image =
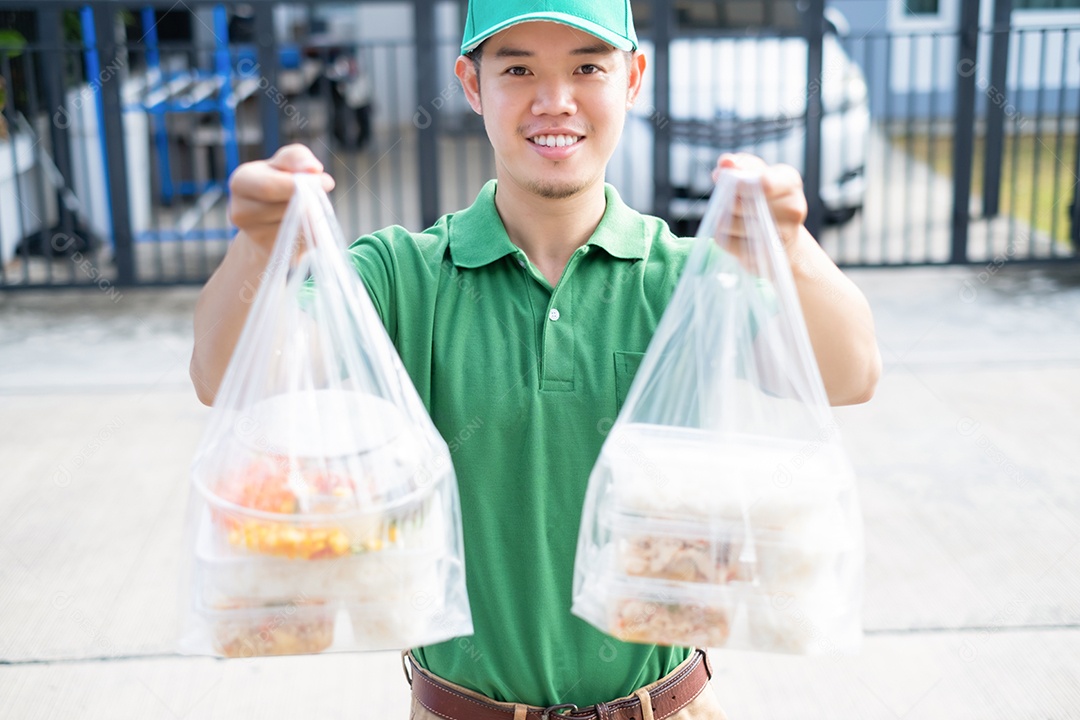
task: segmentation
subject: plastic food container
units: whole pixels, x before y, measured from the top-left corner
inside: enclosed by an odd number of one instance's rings
[[[850,523],[855,484],[848,464],[829,447],[731,437],[725,439],[685,428],[627,425],[612,431],[595,468],[583,514],[594,521],[583,525],[576,564],[574,612],[622,640],[662,644],[751,648],[797,653],[826,653],[820,639],[858,630],[858,608],[849,601],[861,575],[860,531]],[[857,646],[858,632],[849,639]]]
[[[742,538],[739,526],[729,523],[719,526],[683,521],[657,520],[630,513],[622,513],[610,518],[612,541],[616,547],[617,565],[616,570],[628,576],[694,583],[722,584],[738,579],[738,554]]]
[[[739,436],[719,436],[700,430],[632,423],[613,429],[598,461],[597,471],[608,476],[607,500],[618,509],[660,519],[750,522],[758,529],[785,529],[799,526],[832,507],[838,495],[854,488],[854,475],[839,450],[829,445]]]
[[[367,647],[401,647],[415,644],[411,638],[418,638],[426,628],[424,624],[418,624],[415,619],[417,599],[413,597],[403,602],[396,603],[392,602],[348,606],[347,610],[356,642]],[[432,611],[430,607],[424,610]]]
[[[441,641],[471,631],[462,560],[458,547],[457,500],[453,471],[445,445],[420,441],[424,426],[409,427],[395,406],[379,398],[350,391],[317,391],[274,397],[245,412],[233,412],[228,431],[196,461],[192,480],[201,497],[189,516],[189,525],[195,534],[192,573],[195,601],[190,607],[198,629],[191,645],[231,657],[313,653],[338,650],[387,650]]]
[[[855,610],[846,603],[837,601],[836,595],[798,597],[783,591],[766,595],[757,595],[745,601],[747,639],[757,649],[769,652],[820,655],[839,655],[846,648],[859,645],[861,633],[858,626],[851,626],[850,617]]]
[[[330,647],[334,639],[336,608],[320,600],[299,600],[293,603],[266,605],[235,603],[230,606],[201,608],[200,613],[210,625],[215,650],[224,656],[232,658],[319,653]]]
[[[703,645],[709,647],[723,647],[729,639],[737,606],[735,594],[724,588],[693,588],[671,583],[630,583],[611,578],[607,606],[608,632],[615,637],[628,642],[657,643],[673,645]]]
[[[805,593],[818,588],[835,588],[844,573],[850,542],[842,527],[828,522],[828,516],[823,516],[820,521],[789,532],[769,530],[747,532],[740,523],[657,520],[634,514],[616,514],[611,520],[611,542],[616,549],[614,571],[621,575],[687,583],[719,585],[734,583],[761,585],[766,589]]]
[[[421,543],[431,506],[440,488],[438,467],[448,470],[447,464],[419,443],[394,405],[380,398],[356,392],[315,391],[275,397],[257,404],[250,412],[236,414],[234,433],[200,464],[217,470],[212,473],[194,470],[195,485],[210,506],[215,532],[213,541],[221,553],[226,551],[310,560],[414,547]]]
[[[216,529],[215,543],[223,550],[308,560],[341,557],[356,554],[377,552],[392,548],[404,549],[416,545],[423,533],[433,496],[428,493],[383,506],[373,511],[352,510],[326,513],[308,512],[270,512],[246,507],[214,495],[208,497]],[[294,500],[284,500],[282,507],[295,507]]]
[[[208,513],[204,518],[196,548],[196,573],[203,598],[213,606],[238,600],[269,602],[294,597],[300,592],[313,597],[355,602],[382,600],[393,603],[406,602],[413,595],[435,586],[439,579],[439,565],[451,561],[440,551],[438,521],[431,522],[425,529],[429,536],[415,548],[376,553],[367,552],[317,559],[310,559],[238,554],[214,543],[214,528]]]
[[[739,582],[723,585],[709,585],[611,576],[601,580],[595,591],[602,605],[594,615],[605,619],[605,631],[623,641],[669,645],[720,647],[749,647],[763,651],[802,654],[835,654],[859,642],[859,629],[850,625],[851,606],[836,602],[836,592],[790,593]]]
[[[445,535],[440,516],[426,524],[424,542],[412,550],[393,549],[317,559],[288,558],[221,551],[211,513],[204,511],[195,552],[195,580],[199,598],[195,610],[210,631],[212,650],[229,658],[314,653],[360,647],[366,650],[396,649],[421,644],[440,633],[447,634],[465,620],[458,605],[448,606],[442,589],[463,581],[464,571],[459,558],[446,554],[439,542]]]
[[[391,594],[348,600],[310,599],[305,595],[293,600],[263,601],[256,599],[219,599],[198,607],[196,611],[210,631],[213,650],[227,658],[282,655],[310,654],[361,647],[366,650],[398,649],[424,643],[426,637],[446,633],[445,628],[454,627],[461,619],[448,610],[438,588],[416,589],[406,596]]]
[[[414,589],[407,595],[391,593],[341,600],[323,598],[313,599],[305,594],[293,599],[283,598],[271,601],[208,596],[195,610],[210,631],[213,650],[226,657],[255,657],[279,655],[310,654],[361,647],[367,650],[398,649],[420,644],[443,626],[452,626],[461,619],[449,613],[437,587]]]
[[[647,519],[639,516],[617,515],[610,520],[611,542],[603,566],[609,580],[596,586],[604,606],[601,614],[607,619],[609,633],[626,641],[723,647],[733,641],[736,645],[789,653],[825,652],[814,644],[832,627],[842,632],[849,614],[835,612],[836,599],[854,571],[847,534],[835,526],[829,530],[817,524],[805,525],[797,532],[763,531],[751,534],[752,552],[747,552],[748,538],[740,524],[729,522],[709,523]]]

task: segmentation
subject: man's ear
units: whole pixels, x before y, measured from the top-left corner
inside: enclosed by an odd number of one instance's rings
[[[630,66],[627,101],[628,110],[635,102],[641,90],[646,66],[646,60],[645,55],[638,50],[633,52],[629,59]]]
[[[461,82],[467,100],[476,114],[482,115],[482,108],[478,74],[475,62],[466,56],[459,56],[455,65],[455,74]]]

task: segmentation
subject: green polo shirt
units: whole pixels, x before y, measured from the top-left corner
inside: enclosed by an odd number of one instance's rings
[[[435,674],[498,700],[544,706],[568,702],[583,706],[620,697],[669,673],[689,654],[687,649],[618,642],[571,614],[573,569],[581,511],[590,471],[685,264],[692,241],[675,237],[661,220],[632,211],[608,185],[606,210],[590,241],[573,254],[555,288],[509,239],[495,206],[496,182],[490,181],[469,209],[445,216],[422,234],[394,226],[360,239],[350,248],[354,262],[417,390],[451,450],[460,490],[467,583],[476,634],[417,649],[418,661]]]

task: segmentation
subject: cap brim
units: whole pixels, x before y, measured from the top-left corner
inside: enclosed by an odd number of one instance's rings
[[[462,55],[472,51],[484,41],[501,31],[518,24],[527,22],[544,21],[555,22],[566,25],[593,35],[620,50],[627,51],[634,51],[637,47],[636,42],[588,20],[563,13],[553,12],[535,12],[525,14],[495,25],[474,36],[465,42],[460,49]]]

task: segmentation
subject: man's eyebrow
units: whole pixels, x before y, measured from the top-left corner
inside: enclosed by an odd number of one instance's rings
[[[578,48],[571,52],[572,55],[598,55],[607,54],[614,51],[613,50],[612,46],[602,43]]]
[[[604,55],[613,52],[613,47],[604,43],[598,43],[593,45],[585,46],[577,48],[571,51],[571,55],[577,56],[586,55]],[[494,57],[501,58],[533,57],[536,54],[531,51],[519,48],[505,46],[500,48],[494,53]]]
[[[495,53],[495,57],[531,57],[535,54],[530,51],[511,47],[500,47]]]

